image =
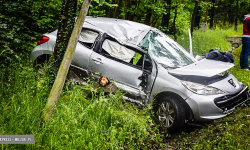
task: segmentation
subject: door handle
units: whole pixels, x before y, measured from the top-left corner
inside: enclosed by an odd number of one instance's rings
[[[102,60],[100,59],[102,58],[93,58],[91,59],[97,63],[103,64]]]

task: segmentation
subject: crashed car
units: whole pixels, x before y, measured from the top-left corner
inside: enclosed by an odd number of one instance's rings
[[[233,112],[237,108],[246,104],[249,100],[249,88],[240,82],[231,74],[227,70],[233,67],[234,63],[229,63],[212,60],[204,59],[197,61],[192,54],[192,49],[186,50],[164,33],[157,29],[146,25],[130,21],[117,19],[97,17],[87,17],[84,23],[70,68],[70,72],[74,74],[75,79],[81,79],[85,77],[106,78],[118,88],[126,92],[123,99],[143,105],[152,103],[157,120],[171,132],[181,131],[186,123],[195,123],[206,122],[221,118]],[[57,30],[50,33],[46,33],[39,39],[38,44],[33,50],[31,54],[31,59],[34,64],[40,63],[49,58],[52,53],[56,42]]]

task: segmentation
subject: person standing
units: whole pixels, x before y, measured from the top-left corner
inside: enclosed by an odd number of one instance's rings
[[[249,65],[248,62],[248,57],[250,54],[250,12],[249,14],[244,16],[243,29],[242,44],[243,44],[242,49],[240,56],[240,63],[241,69],[249,70],[250,71]]]

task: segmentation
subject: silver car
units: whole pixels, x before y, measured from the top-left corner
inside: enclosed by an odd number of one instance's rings
[[[190,50],[191,54],[173,40],[158,29],[142,24],[125,20],[96,17],[87,17],[83,26],[71,65],[70,72],[76,80],[94,76],[96,78],[106,77],[112,84],[126,92],[124,99],[144,105],[149,103],[153,103],[153,108],[158,121],[167,127],[170,132],[181,131],[186,123],[201,122],[205,122],[224,117],[232,112],[238,107],[246,104],[249,100],[249,94],[248,87],[239,82],[232,74],[226,71],[235,65],[234,64],[219,61],[204,59],[197,61],[192,54],[192,50]],[[31,54],[31,59],[34,64],[44,62],[52,53],[56,42],[57,30],[53,32],[44,34],[39,40],[38,44],[33,50]]]

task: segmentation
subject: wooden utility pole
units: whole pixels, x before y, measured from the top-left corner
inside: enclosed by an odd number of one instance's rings
[[[48,99],[47,103],[42,113],[41,118],[41,122],[45,122],[50,120],[54,112],[55,107],[58,102],[59,99],[62,91],[69,68],[74,55],[75,50],[78,40],[82,27],[88,11],[91,0],[84,0],[84,1],[75,25],[72,32],[71,36],[69,40],[68,45],[58,72],[49,96]]]

